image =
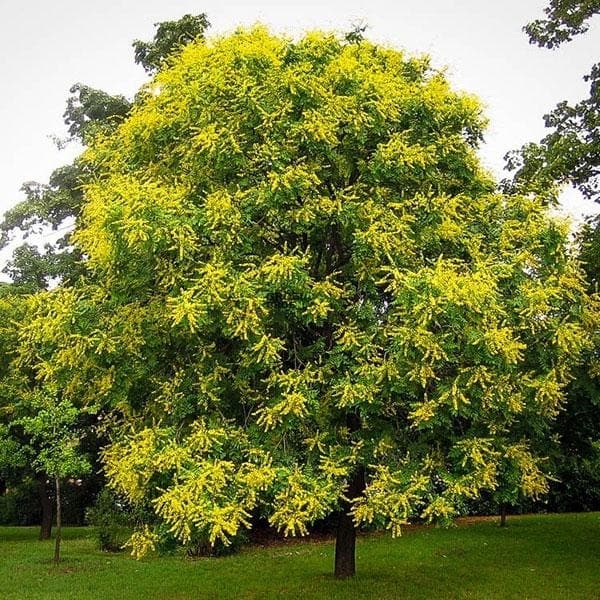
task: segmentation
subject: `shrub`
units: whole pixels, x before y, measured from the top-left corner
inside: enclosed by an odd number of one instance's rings
[[[132,522],[132,516],[128,506],[124,503],[108,488],[103,488],[99,494],[95,503],[92,507],[88,509],[86,516],[88,523],[96,528],[101,551],[114,552],[121,551],[130,533]]]

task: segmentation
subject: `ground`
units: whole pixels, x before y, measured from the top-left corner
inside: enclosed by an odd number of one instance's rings
[[[409,530],[398,539],[376,534],[361,536],[357,546],[357,577],[348,581],[337,581],[332,577],[333,545],[331,541],[296,543],[248,549],[232,557],[194,560],[176,556],[134,560],[126,554],[108,554],[98,551],[92,529],[86,528],[68,528],[64,535],[64,561],[56,568],[51,562],[53,542],[37,542],[37,530],[30,528],[0,528],[0,596],[1,600],[88,599],[118,600],[135,599],[147,600],[300,598],[353,599],[371,598],[436,599],[600,600],[600,513],[530,516],[509,518],[508,528],[500,529],[496,520],[468,523],[448,530],[425,528]]]

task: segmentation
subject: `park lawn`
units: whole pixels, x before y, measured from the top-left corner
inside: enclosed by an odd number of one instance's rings
[[[64,535],[64,560],[57,568],[51,562],[53,543],[36,541],[37,530],[32,528],[0,528],[0,596],[1,600],[55,598],[79,600],[93,599],[118,600],[124,599],[165,600],[228,598],[244,599],[257,598],[336,598],[463,599],[600,599],[600,513],[512,517],[503,530],[493,521],[484,521],[449,529],[425,528],[407,531],[401,538],[393,539],[386,535],[361,535],[357,545],[357,575],[353,580],[337,581],[332,577],[333,542],[288,543],[264,548],[249,548],[232,557],[191,560],[177,555],[135,561],[126,554],[105,554],[97,549],[92,530],[87,528],[67,528]]]

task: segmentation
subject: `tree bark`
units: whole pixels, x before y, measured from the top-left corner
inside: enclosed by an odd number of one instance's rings
[[[60,480],[58,476],[55,476],[56,496],[56,534],[55,543],[54,562],[57,563],[60,561],[61,527],[62,527],[61,516],[61,507]]]
[[[500,506],[500,527],[505,527],[506,525],[507,509],[506,503],[501,503]]]
[[[364,467],[361,466],[355,471],[349,484],[348,489],[345,495],[348,499],[343,501],[339,514],[335,550],[335,568],[334,573],[336,578],[342,579],[354,576],[356,571],[355,560],[356,530],[352,516],[350,514],[350,510],[352,506],[351,500],[359,496],[364,491],[365,485],[365,476]]]
[[[41,523],[39,537],[40,540],[50,539],[51,535],[53,518],[53,511],[52,502],[48,490],[46,473],[37,475],[38,485],[38,489],[41,511]]]

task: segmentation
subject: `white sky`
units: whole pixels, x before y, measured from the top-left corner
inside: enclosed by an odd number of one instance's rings
[[[69,88],[75,81],[131,97],[146,77],[142,69],[133,62],[132,40],[152,38],[154,23],[204,11],[213,25],[209,33],[220,33],[260,21],[281,32],[296,34],[308,29],[349,30],[352,23],[361,20],[369,24],[368,38],[413,52],[431,54],[437,66],[447,65],[453,86],[478,95],[486,106],[490,124],[481,153],[484,163],[501,177],[504,154],[528,141],[537,141],[545,134],[542,116],[563,98],[574,102],[588,95],[588,85],[581,79],[600,55],[600,23],[594,22],[589,32],[553,52],[530,45],[522,28],[528,21],[541,16],[546,0],[371,0],[367,2],[352,0],[265,1],[115,0],[0,0],[0,130],[3,138],[0,147],[0,214],[21,199],[20,187],[24,181],[46,181],[53,168],[70,161],[78,149],[57,150],[49,135],[65,136],[66,130],[62,119]],[[599,207],[570,192],[565,194],[564,208],[576,218],[598,211]],[[8,255],[0,252],[0,269]]]

